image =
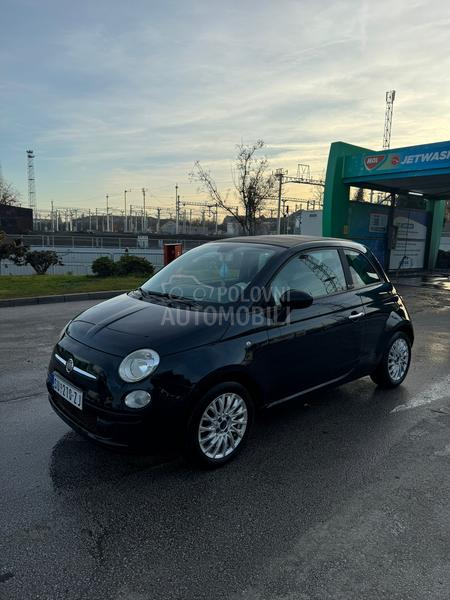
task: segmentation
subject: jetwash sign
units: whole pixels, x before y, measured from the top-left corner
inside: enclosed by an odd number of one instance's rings
[[[361,154],[349,157],[345,159],[344,170],[344,178],[348,178],[379,174],[382,175],[413,171],[420,171],[434,169],[450,169],[450,141],[425,145],[403,148],[368,154]]]

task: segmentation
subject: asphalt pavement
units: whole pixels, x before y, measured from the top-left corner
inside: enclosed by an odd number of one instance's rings
[[[449,600],[450,587],[450,290],[407,286],[402,290],[414,319],[416,338],[412,367],[405,384],[393,391],[379,391],[368,378],[270,410],[259,417],[247,449],[232,463],[214,472],[194,471],[181,456],[136,456],[100,449],[73,432],[50,410],[45,390],[46,366],[58,332],[69,319],[95,302],[0,308],[0,599],[88,600],[224,600]]]

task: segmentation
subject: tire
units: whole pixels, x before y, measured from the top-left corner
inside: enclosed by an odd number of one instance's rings
[[[403,332],[398,332],[391,337],[380,362],[377,368],[371,375],[372,381],[380,387],[385,389],[394,388],[400,385],[406,377],[409,370],[411,359],[411,341],[407,334]]]
[[[197,464],[205,468],[217,468],[231,460],[242,450],[248,438],[254,417],[254,405],[248,391],[241,385],[234,382],[225,382],[214,386],[201,398],[195,407],[188,426],[186,444],[189,456]]]

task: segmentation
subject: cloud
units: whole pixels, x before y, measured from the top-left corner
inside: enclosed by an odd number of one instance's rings
[[[446,49],[450,9],[446,4],[405,1],[369,3],[364,1],[307,3],[287,0],[276,3],[267,0],[239,2],[200,1],[136,2],[131,6],[101,1],[75,9],[69,2],[42,1],[37,9],[27,7],[28,20],[18,40],[14,36],[23,21],[23,6],[8,1],[5,16],[11,25],[4,42],[8,49],[15,39],[14,52],[6,51],[0,57],[0,157],[5,175],[14,181],[26,198],[25,148],[35,148],[38,201],[41,207],[57,197],[59,204],[86,205],[94,198],[144,186],[161,191],[159,201],[170,204],[173,186],[178,180],[186,196],[201,197],[187,175],[196,159],[209,166],[225,188],[231,184],[230,166],[237,142],[265,139],[271,164],[295,172],[298,161],[310,163],[314,174],[324,172],[330,142],[340,139],[374,148],[381,146],[384,115],[384,95],[387,88],[398,90],[394,110],[393,145],[413,144],[450,137],[447,115],[450,87]],[[302,196],[310,191],[300,188],[291,192]]]

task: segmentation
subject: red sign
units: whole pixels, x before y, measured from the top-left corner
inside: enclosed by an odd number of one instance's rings
[[[391,159],[391,165],[394,166],[398,165],[400,162],[400,156],[398,155],[393,155]]]
[[[386,156],[387,155],[375,155],[371,156],[366,156],[364,159],[364,164],[367,170],[372,170],[376,168],[385,160]]]

